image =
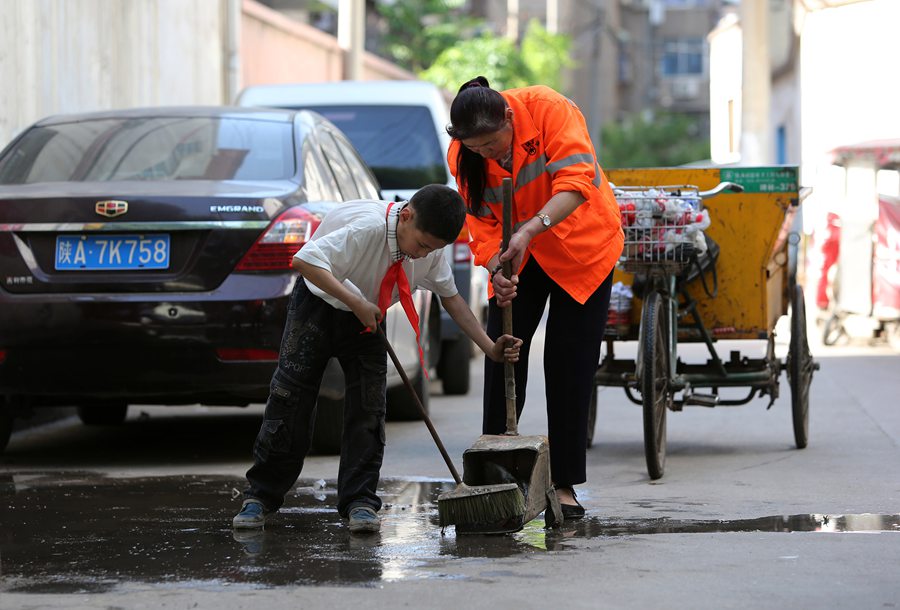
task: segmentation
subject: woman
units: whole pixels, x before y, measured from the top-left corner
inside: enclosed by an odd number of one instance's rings
[[[451,106],[449,164],[467,204],[467,224],[476,263],[488,268],[491,279],[489,290],[488,335],[495,338],[502,334],[501,308],[512,305],[515,335],[525,340],[516,369],[517,409],[520,416],[525,400],[530,342],[549,301],[544,358],[544,365],[552,478],[566,519],[581,518],[585,511],[576,498],[573,486],[585,482],[588,409],[608,311],[613,268],[622,250],[623,239],[618,208],[610,186],[599,168],[583,115],[573,102],[546,86],[534,86],[500,92],[491,89],[486,78],[480,76],[462,85]],[[483,432],[496,435],[505,431],[504,367],[486,359]],[[507,251],[500,257],[503,177],[512,177],[514,193],[513,218],[515,226]],[[499,270],[503,261],[512,260],[513,276],[507,280]]]

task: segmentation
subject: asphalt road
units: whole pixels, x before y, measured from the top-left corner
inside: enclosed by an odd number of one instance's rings
[[[586,520],[546,532],[538,519],[516,535],[473,538],[440,531],[435,522],[435,496],[453,484],[422,422],[390,423],[383,474],[384,528],[379,537],[351,539],[333,508],[337,459],[330,456],[309,456],[300,482],[261,537],[234,538],[229,525],[262,410],[133,407],[124,427],[85,428],[73,418],[15,433],[0,465],[0,608],[80,607],[167,608],[335,607],[540,608],[555,605],[578,608],[768,608],[772,607],[887,608],[900,606],[900,380],[900,354],[886,347],[857,344],[827,348],[818,346],[812,333],[813,352],[821,366],[812,383],[809,448],[794,448],[788,383],[782,375],[782,395],[769,411],[765,399],[729,409],[693,407],[669,415],[667,468],[663,479],[650,481],[644,464],[641,413],[617,388],[601,391],[595,445],[588,455],[589,480],[578,492],[589,513]],[[479,392],[466,397],[442,397],[437,386],[431,403],[434,422],[456,464],[480,432]],[[524,435],[545,432],[539,360],[532,363],[529,398],[519,431]],[[746,341],[734,346],[753,356],[763,347]],[[473,361],[473,387],[481,388],[480,360]]]

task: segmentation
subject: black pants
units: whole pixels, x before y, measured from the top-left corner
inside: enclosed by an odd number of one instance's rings
[[[515,364],[517,415],[521,415],[526,396],[528,364],[532,340],[549,298],[549,309],[543,361],[544,366],[551,472],[554,483],[561,486],[572,486],[586,481],[587,420],[594,375],[597,370],[609,305],[612,282],[612,272],[583,305],[572,298],[543,271],[532,257],[519,275],[517,295],[512,301],[513,321],[513,335],[524,340],[519,362]],[[483,433],[488,434],[502,434],[506,429],[504,365],[485,358],[485,373]],[[502,334],[502,311],[492,298],[489,303],[487,334],[494,339]]]
[[[272,380],[263,422],[253,448],[254,464],[247,473],[249,485],[244,497],[258,499],[270,510],[276,510],[283,504],[285,495],[297,480],[310,447],[318,392],[328,359],[337,357],[345,375],[344,421],[338,481],[338,510],[345,518],[352,506],[363,505],[379,510],[382,502],[376,493],[385,445],[386,351],[380,338],[371,333],[362,334],[364,328],[354,314],[336,309],[309,291],[303,280],[298,278],[290,301],[277,369]]]

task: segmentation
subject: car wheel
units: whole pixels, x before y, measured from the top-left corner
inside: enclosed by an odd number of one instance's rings
[[[316,454],[331,455],[340,455],[343,423],[344,399],[327,398],[320,395],[317,400],[316,413],[312,441],[312,449]]]
[[[120,425],[125,421],[127,414],[128,407],[127,403],[121,402],[116,402],[112,403],[102,403],[86,405],[79,405],[77,408],[77,413],[80,420],[86,425]]]
[[[472,354],[472,342],[468,337],[464,336],[456,340],[443,342],[442,350],[438,367],[438,375],[442,382],[444,395],[464,395],[468,393],[470,388],[470,362]]]
[[[387,418],[391,420],[419,420],[423,418],[420,410],[405,384],[401,384],[387,390]],[[427,381],[423,372],[420,367],[415,378],[410,381],[427,415],[429,411],[429,402],[430,394]]]

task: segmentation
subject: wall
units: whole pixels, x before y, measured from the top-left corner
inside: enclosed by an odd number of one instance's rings
[[[0,147],[33,121],[52,114],[130,107],[181,104],[221,104],[226,97],[223,45],[226,37],[226,0],[4,0],[0,15],[0,130]]]
[[[815,188],[807,209],[821,215],[831,209],[851,209],[872,218],[877,210],[875,176],[867,174],[864,180],[855,180],[851,174],[843,176],[830,165],[829,151],[837,147],[872,140],[900,138],[900,112],[896,103],[900,96],[900,81],[897,77],[896,59],[900,56],[900,41],[896,32],[900,17],[900,3],[895,0],[874,0],[837,8],[806,14],[801,37],[802,139],[802,182]]]
[[[3,0],[0,15],[0,133],[0,148],[32,122],[50,115],[132,107],[170,105],[219,105],[231,102],[242,85],[278,82],[309,82],[341,79],[343,59],[335,38],[287,18],[251,0]],[[366,52],[363,62],[364,79],[413,79],[414,75]]]
[[[243,11],[241,40],[242,86],[262,84],[297,82],[316,82],[341,80],[343,73],[343,54],[335,38],[308,25],[293,20],[253,0],[243,0]],[[363,59],[363,80],[393,80],[414,79],[415,75],[400,68],[367,52]]]
[[[737,15],[733,13],[725,17],[709,36],[710,60],[710,136],[711,158],[714,163],[721,164],[733,163],[740,160],[740,142],[742,107],[742,67],[741,63],[742,43],[742,36]]]

